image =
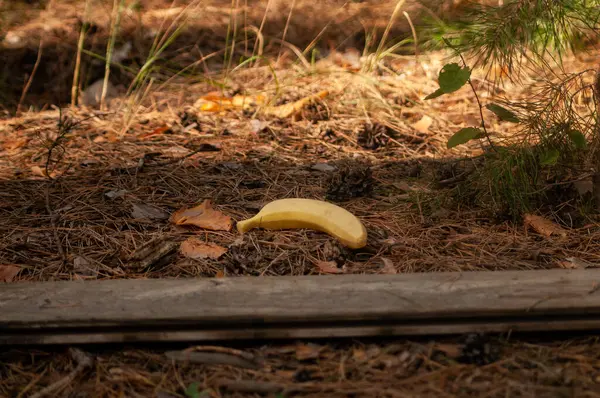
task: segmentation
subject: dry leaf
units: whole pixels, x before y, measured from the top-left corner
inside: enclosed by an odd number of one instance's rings
[[[159,127],[150,132],[138,135],[138,138],[141,139],[148,138],[159,135],[162,135],[169,131],[170,131],[170,127],[165,125],[160,127]]]
[[[220,258],[223,254],[227,252],[227,249],[216,244],[212,243],[205,243],[196,238],[191,237],[182,243],[180,248],[180,252],[186,257],[194,259],[206,259],[204,258],[216,259]]]
[[[553,222],[543,217],[535,215],[530,214],[526,214],[524,217],[524,224],[526,227],[529,226],[538,233],[547,237],[548,237],[554,234],[564,237],[567,235],[566,231],[561,227]]]
[[[3,146],[5,150],[9,151],[13,151],[22,147],[26,145],[29,141],[30,140],[26,137],[22,137],[14,140],[5,142]]]
[[[12,282],[14,278],[19,273],[21,269],[19,266],[13,265],[0,265],[0,282]]]
[[[324,172],[328,172],[335,171],[336,169],[336,167],[328,164],[326,163],[317,163],[313,165],[312,164],[311,169],[314,170]]]
[[[265,103],[266,99],[264,95],[248,96],[240,95],[236,95],[232,98],[231,102],[234,107],[243,108],[247,108],[254,105],[261,105]]]
[[[170,216],[163,210],[153,206],[144,204],[137,204],[135,202],[132,206],[133,208],[131,214],[133,218],[138,219],[166,219]]]
[[[354,361],[359,362],[364,362],[368,360],[369,359],[367,354],[365,350],[361,348],[353,348],[352,357]]]
[[[48,178],[48,174],[46,174],[46,170],[38,166],[32,166],[31,168],[31,172],[36,176]],[[50,177],[52,177],[52,178],[56,176],[56,172],[50,172]]]
[[[323,348],[324,347],[314,344],[309,343],[307,344],[298,344],[295,349],[296,357],[298,360],[302,360],[313,359],[318,358]]]
[[[460,357],[462,353],[462,349],[459,345],[455,344],[437,344],[433,347],[438,350],[442,352],[447,356],[451,358],[456,358]]]
[[[426,115],[424,115],[420,120],[412,125],[413,128],[419,132],[425,134],[429,132],[429,128],[434,120],[432,118]]]
[[[594,264],[582,259],[575,257],[569,257],[564,259],[566,260],[564,261],[560,261],[558,262],[559,266],[565,269],[583,269],[594,266]]]
[[[301,112],[303,108],[313,101],[318,99],[322,99],[326,97],[329,93],[326,89],[314,95],[306,97],[294,102],[278,106],[272,107],[267,107],[264,111],[266,115],[272,116],[280,118],[287,118],[291,116],[295,115]]]
[[[392,260],[391,260],[387,258],[383,257],[381,259],[383,263],[382,273],[387,274],[397,274],[397,271],[393,264]]]
[[[232,224],[232,222],[230,217],[212,208],[211,201],[207,199],[201,205],[188,209],[181,209],[174,213],[171,218],[171,222],[177,225],[193,225],[202,228],[212,230],[219,230],[230,231]]]
[[[224,278],[225,276],[225,274],[223,270],[218,270],[216,274],[215,273],[215,278]]]
[[[265,103],[265,97],[261,95],[251,96],[237,95],[232,98],[220,96],[218,92],[211,92],[201,97],[195,102],[194,107],[199,110],[205,112],[218,112],[229,109],[235,108],[239,108],[243,109],[251,106]]]
[[[335,274],[344,273],[341,269],[337,267],[337,265],[335,261],[316,261],[316,264],[319,269],[322,273]]]

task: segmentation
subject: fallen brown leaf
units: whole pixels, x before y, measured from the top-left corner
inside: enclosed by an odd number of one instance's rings
[[[163,135],[164,134],[170,130],[169,126],[164,125],[164,126],[159,127],[150,132],[145,133],[138,135],[138,138],[141,139],[148,138],[159,135]]]
[[[229,231],[232,226],[232,221],[230,217],[212,208],[211,201],[207,199],[201,204],[195,207],[188,209],[181,209],[171,215],[171,222],[177,225],[193,225],[204,229]]]
[[[264,113],[269,116],[272,116],[280,118],[287,118],[295,115],[302,111],[303,108],[313,101],[318,99],[322,99],[326,97],[329,93],[326,89],[318,93],[301,99],[294,102],[289,103],[278,106],[270,107],[265,108]]]
[[[0,282],[12,282],[13,280],[21,270],[21,267],[14,265],[0,265]]]
[[[420,120],[412,125],[413,128],[419,132],[425,134],[429,132],[429,128],[434,120],[432,118],[426,115],[424,115]]]
[[[169,218],[169,214],[157,207],[141,203],[134,203],[132,206],[132,217],[136,219],[165,219]]]
[[[562,261],[558,261],[559,266],[565,269],[583,269],[594,266],[594,264],[582,259],[574,257],[569,257]]]
[[[205,243],[196,238],[192,237],[182,243],[180,247],[180,252],[186,257],[194,259],[206,259],[204,258],[216,259],[220,258],[223,254],[227,252],[227,249],[211,242]]]
[[[14,140],[10,140],[5,142],[3,146],[5,150],[9,151],[13,151],[22,147],[26,145],[29,141],[30,140],[26,137],[22,137]]]
[[[455,344],[437,344],[433,347],[438,350],[442,352],[451,358],[457,358],[461,355],[462,351],[462,349],[459,345]]]
[[[323,349],[323,347],[312,343],[306,344],[298,344],[295,349],[296,359],[301,360],[314,359],[318,357]]]
[[[261,95],[252,96],[238,95],[231,98],[222,96],[217,92],[211,92],[201,97],[195,102],[194,107],[199,110],[205,112],[218,112],[234,108],[247,108],[253,105],[261,104],[265,103],[265,97]]]
[[[526,214],[524,217],[524,224],[526,227],[529,226],[535,231],[540,234],[544,236],[549,237],[554,234],[564,237],[568,234],[563,228],[551,221],[543,217],[535,215],[530,214]]]
[[[364,362],[368,360],[368,356],[365,350],[361,348],[353,348],[352,355],[353,360],[357,362]]]
[[[343,273],[341,269],[337,267],[337,265],[335,261],[316,261],[316,264],[319,269],[322,273],[332,274],[336,274]]]
[[[36,176],[48,178],[48,174],[46,174],[46,172],[45,168],[42,168],[38,166],[32,166],[31,168],[31,172]],[[56,176],[56,172],[50,172],[50,177],[54,177]]]
[[[383,263],[382,272],[382,273],[387,274],[397,274],[397,270],[394,266],[393,261],[388,258],[382,257],[381,259]]]

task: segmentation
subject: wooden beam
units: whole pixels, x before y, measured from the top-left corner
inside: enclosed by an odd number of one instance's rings
[[[352,275],[285,277],[250,277],[195,279],[111,280],[3,284],[0,289],[0,344],[56,344],[154,341],[215,340],[441,334],[476,332],[587,330],[600,329],[600,270],[559,270],[400,274],[396,275]]]

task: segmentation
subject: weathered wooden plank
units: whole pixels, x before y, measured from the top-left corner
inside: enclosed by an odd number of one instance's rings
[[[245,277],[210,279],[116,280],[4,284],[0,289],[0,344],[141,341],[207,340],[259,338],[336,337],[378,335],[463,333],[468,331],[549,330],[600,329],[600,270],[558,270],[407,274],[393,275],[355,275],[287,277]]]

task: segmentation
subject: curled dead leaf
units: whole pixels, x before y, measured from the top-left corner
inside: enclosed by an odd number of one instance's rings
[[[558,235],[562,237],[566,237],[567,231],[555,223],[543,217],[535,215],[529,214],[525,214],[523,218],[525,227],[531,227],[535,231],[540,234],[546,237],[550,237],[552,235]]]
[[[227,252],[227,249],[211,242],[205,243],[196,238],[192,237],[182,243],[180,247],[180,252],[186,257],[194,259],[204,259],[208,258],[213,259],[217,259]]]
[[[171,216],[171,222],[177,225],[191,225],[210,230],[218,230],[229,231],[232,226],[232,221],[230,217],[212,208],[211,201],[207,199],[201,204],[195,207],[187,209],[187,208],[180,209]]]

